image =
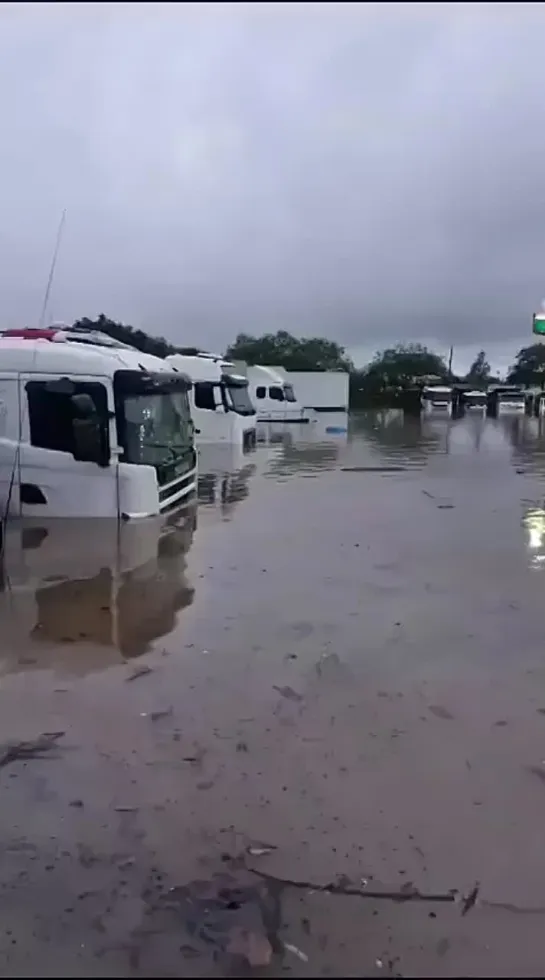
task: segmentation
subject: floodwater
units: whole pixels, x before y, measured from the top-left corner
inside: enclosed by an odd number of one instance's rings
[[[417,976],[542,976],[545,908],[545,431],[531,418],[407,420],[387,412],[350,419],[349,434],[326,432],[328,419],[286,432],[265,429],[253,455],[237,459],[229,449],[203,449],[198,503],[178,524],[112,527],[66,522],[9,529],[0,599],[0,786],[1,790],[0,971],[4,976]],[[64,732],[42,758],[19,761],[6,752],[4,744]],[[364,892],[416,890],[432,898],[415,902],[368,898]],[[295,886],[295,881],[363,890],[363,897]]]

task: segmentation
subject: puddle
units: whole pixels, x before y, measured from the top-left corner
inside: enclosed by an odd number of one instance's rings
[[[545,870],[542,859],[544,700],[545,435],[537,419],[406,420],[392,411],[350,419],[349,433],[327,433],[331,419],[287,431],[261,428],[256,450],[243,458],[210,448],[202,454],[197,507],[172,524],[122,525],[62,521],[9,528],[0,604],[0,743],[33,743],[46,733],[64,733],[55,753],[12,760],[2,768],[4,843],[0,890],[0,968],[5,975],[71,974],[82,976],[223,975],[239,967],[300,976],[353,975],[485,976],[540,975]],[[471,896],[478,880],[476,901],[463,916],[463,902],[361,900],[334,889],[349,880],[354,888]],[[221,883],[227,874],[235,877],[202,916],[195,883]],[[282,885],[281,908],[262,883],[288,879],[317,885],[317,889]],[[261,877],[240,875],[233,862],[250,850]]]

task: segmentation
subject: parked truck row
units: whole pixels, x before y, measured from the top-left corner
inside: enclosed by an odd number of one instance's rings
[[[339,379],[328,373],[311,372],[305,394],[308,407],[299,400],[291,377],[282,369],[229,362],[219,355],[187,350],[163,359],[148,355],[96,331],[61,327],[5,331],[0,337],[0,523],[10,517],[99,517],[131,520],[166,514],[194,495],[197,475],[197,449],[208,443],[232,443],[249,449],[256,442],[256,422],[310,422],[312,413],[340,393]],[[338,407],[348,407],[348,374],[342,374],[344,390]]]
[[[509,414],[521,414],[534,412],[537,416],[545,414],[545,392],[525,390],[519,386],[495,384],[482,389],[475,389],[466,384],[457,384],[453,385],[426,385],[421,389],[420,408],[425,414],[444,415],[448,416],[479,412],[483,414],[495,416]]]

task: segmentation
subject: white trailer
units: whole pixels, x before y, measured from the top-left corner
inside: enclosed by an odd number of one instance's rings
[[[273,368],[284,377],[286,382],[291,384],[305,413],[310,410],[321,413],[347,413],[349,406],[349,373],[342,371],[287,371],[282,368]]]
[[[195,493],[197,472],[193,429],[188,395],[192,382],[162,359],[147,355],[100,334],[53,329],[36,332],[32,330],[7,331],[0,339],[0,520],[8,516],[136,519],[162,514],[179,506]]]

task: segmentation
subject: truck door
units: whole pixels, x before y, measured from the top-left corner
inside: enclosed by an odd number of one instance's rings
[[[0,376],[0,521],[9,515],[19,515],[18,462],[19,430],[19,395],[18,378],[16,374]]]
[[[110,452],[115,433],[111,417],[113,413],[113,394],[110,379],[93,376],[56,378],[49,375],[29,374],[20,376],[19,392],[21,408],[20,491],[22,517],[69,517],[98,518],[118,516],[118,472],[117,457]],[[101,424],[105,465],[79,458],[74,435],[74,421],[78,396],[85,396],[92,401]]]

